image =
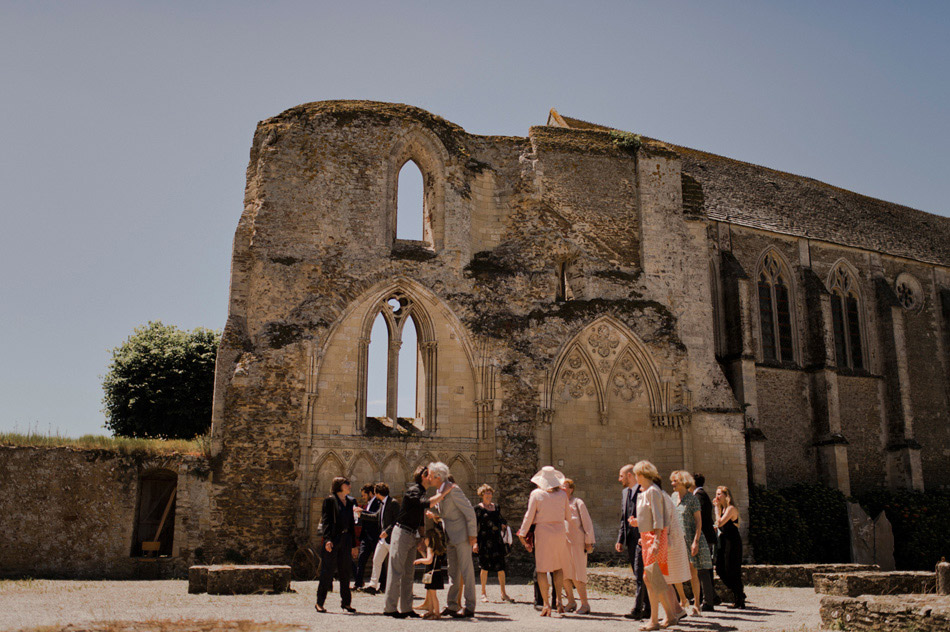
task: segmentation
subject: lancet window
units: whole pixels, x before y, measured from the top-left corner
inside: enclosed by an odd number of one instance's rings
[[[771,252],[766,254],[761,263],[757,277],[757,288],[762,356],[765,361],[794,362],[794,342],[790,274],[777,256]]]
[[[863,353],[861,329],[860,298],[855,277],[845,264],[839,264],[833,269],[830,279],[831,302],[836,362],[839,367],[847,367],[861,370],[865,366]]]

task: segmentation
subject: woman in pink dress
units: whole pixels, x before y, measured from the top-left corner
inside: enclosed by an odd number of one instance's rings
[[[572,587],[576,587],[581,603],[581,607],[576,609],[577,614],[590,614],[590,609],[586,592],[587,574],[587,556],[593,549],[595,542],[594,530],[591,518],[584,502],[579,498],[574,497],[575,485],[572,479],[565,479],[562,488],[568,495],[571,516],[568,522],[568,535],[573,564],[573,573],[565,577],[565,591],[568,601],[566,608],[568,612],[574,611],[576,607]]]
[[[544,466],[531,480],[538,488],[531,492],[526,513],[518,535],[521,541],[529,552],[534,551],[535,555],[537,579],[543,600],[542,616],[551,616],[551,606],[546,573],[552,573],[555,592],[557,596],[556,610],[559,614],[565,612],[560,600],[564,575],[573,575],[573,567],[567,532],[567,522],[571,517],[567,494],[560,488],[565,478],[562,473],[549,466]],[[533,524],[533,543],[527,539]]]

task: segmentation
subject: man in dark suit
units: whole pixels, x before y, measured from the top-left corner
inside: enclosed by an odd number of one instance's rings
[[[326,612],[324,605],[328,593],[332,585],[334,574],[338,574],[340,586],[341,606],[346,611],[352,613],[356,610],[351,607],[350,576],[352,557],[357,551],[354,538],[354,514],[355,500],[349,495],[350,483],[346,477],[335,477],[332,482],[331,493],[324,501],[322,507],[321,532],[323,539],[323,546],[321,550],[321,568],[315,609],[319,612]]]
[[[620,470],[618,480],[623,487],[623,492],[621,509],[621,523],[615,550],[621,553],[626,546],[628,557],[636,579],[637,588],[634,608],[624,617],[632,619],[642,619],[650,616],[650,604],[646,588],[643,582],[644,567],[641,547],[639,541],[640,534],[638,528],[631,526],[628,521],[630,517],[636,517],[636,507],[640,489],[635,477],[632,464],[627,464]]]
[[[714,561],[717,543],[717,534],[712,515],[713,508],[710,498],[704,488],[705,476],[699,473],[694,473],[695,487],[693,494],[700,500],[701,525],[703,534],[710,548],[711,557]],[[713,611],[717,596],[714,592],[704,589],[702,611]],[[713,585],[712,569],[698,570],[703,586]],[[704,573],[709,577],[703,577]],[[714,594],[706,594],[712,592]]]
[[[380,501],[376,498],[374,485],[368,484],[361,487],[361,492],[363,505],[361,515],[358,521],[360,529],[359,542],[359,554],[354,575],[354,589],[362,589],[364,582],[364,574],[367,561],[373,557],[380,535],[379,520],[374,521],[363,518],[363,514],[371,515],[380,509]]]
[[[380,482],[375,485],[375,496],[379,504],[374,512],[363,512],[360,517],[360,521],[367,524],[375,523],[379,534],[373,558],[373,567],[369,585],[364,589],[366,593],[375,594],[385,590],[386,580],[386,567],[393,528],[400,509],[399,502],[390,496],[390,491],[387,484]]]

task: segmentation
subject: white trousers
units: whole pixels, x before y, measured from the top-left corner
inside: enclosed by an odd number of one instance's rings
[[[381,538],[378,542],[374,553],[371,578],[368,587],[371,587],[378,591],[380,586],[380,577],[383,565],[389,554],[390,543]]]

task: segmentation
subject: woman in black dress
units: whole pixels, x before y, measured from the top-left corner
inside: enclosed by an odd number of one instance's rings
[[[726,486],[719,486],[713,501],[715,513],[715,523],[719,530],[719,547],[717,553],[715,565],[717,573],[722,580],[734,595],[734,608],[745,609],[745,597],[742,578],[742,540],[738,529],[739,519],[739,514],[730,491]]]
[[[476,491],[483,501],[474,507],[478,528],[476,550],[479,559],[482,602],[489,602],[486,590],[486,585],[489,572],[497,572],[501,593],[502,601],[514,602],[506,593],[506,556],[509,548],[503,539],[508,527],[506,519],[501,515],[500,508],[492,502],[493,496],[493,489],[487,484],[482,486]]]

